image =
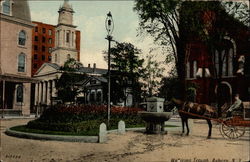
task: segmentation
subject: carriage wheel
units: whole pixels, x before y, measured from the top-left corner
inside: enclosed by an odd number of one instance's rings
[[[244,135],[245,131],[245,127],[238,126],[228,125],[224,123],[222,123],[220,127],[220,132],[224,138],[235,139],[236,139]]]

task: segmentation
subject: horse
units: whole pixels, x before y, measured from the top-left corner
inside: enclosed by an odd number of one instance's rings
[[[176,99],[172,99],[172,100],[175,104],[178,110],[179,114],[181,118],[182,124],[182,135],[185,133],[184,128],[186,124],[187,132],[186,134],[188,137],[189,133],[188,118],[195,119],[202,119],[207,120],[207,123],[209,127],[208,135],[207,138],[209,139],[211,138],[212,128],[212,124],[210,119],[208,118],[215,118],[218,116],[217,113],[216,108],[206,104],[201,104],[190,102],[186,102]],[[189,112],[190,113],[185,113],[185,112]],[[193,114],[195,115],[192,115]]]

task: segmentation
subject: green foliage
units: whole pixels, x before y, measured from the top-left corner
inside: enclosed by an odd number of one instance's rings
[[[56,86],[58,94],[58,99],[62,100],[64,103],[67,102],[75,102],[76,97],[82,90],[76,85],[77,83],[86,79],[86,74],[81,74],[77,73],[82,66],[83,68],[83,65],[79,62],[72,58],[69,58],[61,68],[61,69],[63,72],[61,76],[58,80]]]
[[[174,77],[164,77],[166,78],[162,78],[161,83],[162,85],[160,89],[159,96],[164,98],[167,100],[165,101],[169,101],[173,98],[180,98],[181,94],[179,93],[180,91],[180,80],[178,78]]]
[[[198,86],[196,83],[192,83],[192,82],[188,84],[187,87],[186,94],[187,92],[187,101],[195,102],[196,96],[197,95],[196,92],[199,87]]]
[[[139,83],[139,79],[141,76],[143,72],[143,65],[144,59],[140,59],[141,51],[140,49],[136,48],[133,44],[125,42],[121,43],[116,42],[116,45],[110,49],[111,69],[112,69],[111,74],[111,81],[112,85],[111,94],[111,99],[116,105],[116,103],[121,101],[121,100],[125,101],[126,99],[126,94],[125,92],[127,88],[131,89],[131,92],[133,96],[134,101],[139,101],[140,97],[141,89],[141,84]],[[107,62],[108,60],[108,52],[104,51],[104,58]]]
[[[69,58],[64,64],[65,65],[61,67],[61,70],[64,71],[70,72],[74,72],[78,71],[81,67],[83,67],[82,63],[78,61],[73,58]]]
[[[76,85],[78,82],[83,81],[86,77],[86,75],[84,74],[79,74],[71,72],[63,72],[63,73],[60,78],[57,82],[56,87],[58,91],[58,99],[62,100],[64,102],[75,102],[76,97],[82,90]]]
[[[158,93],[158,89],[161,83],[160,82],[163,76],[163,73],[165,69],[164,67],[161,67],[161,64],[163,64],[163,62],[157,62],[154,57],[153,55],[147,55],[147,59],[146,63],[145,70],[142,77],[143,79],[144,86],[146,91],[147,92],[149,93],[148,96],[152,96],[157,94]]]

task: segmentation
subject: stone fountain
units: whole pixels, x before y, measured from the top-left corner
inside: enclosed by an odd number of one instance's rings
[[[148,98],[147,99],[147,111],[140,111],[139,114],[146,123],[146,133],[151,134],[160,134],[165,133],[164,126],[165,121],[167,121],[171,118],[172,114],[172,112],[164,112],[164,98],[152,97]]]

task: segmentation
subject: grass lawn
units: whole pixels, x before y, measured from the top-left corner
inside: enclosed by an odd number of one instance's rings
[[[83,132],[69,132],[55,131],[45,130],[35,129],[27,128],[26,125],[23,125],[19,126],[12,127],[9,129],[16,131],[31,133],[43,134],[58,135],[75,136],[97,136],[99,132],[99,128],[98,130],[91,130]]]

